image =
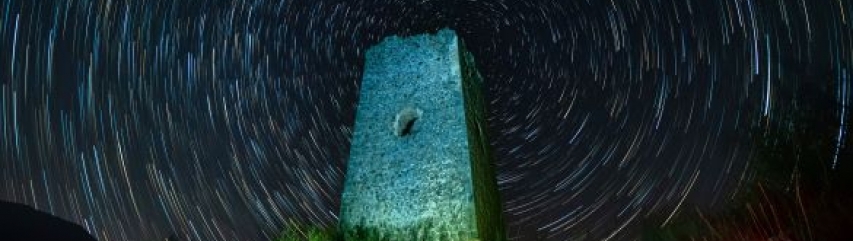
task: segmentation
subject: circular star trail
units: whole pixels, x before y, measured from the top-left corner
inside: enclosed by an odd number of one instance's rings
[[[228,0],[206,1],[23,1],[13,0],[0,3],[0,190],[0,199],[22,202],[80,224],[101,240],[156,240],[173,235],[185,240],[272,240],[288,222],[335,225],[366,49],[386,36],[420,34],[446,27],[456,30],[471,51],[486,82],[489,124],[509,237],[514,240],[636,240],[641,225],[665,225],[685,210],[711,210],[726,204],[742,189],[755,153],[748,132],[799,111],[793,96],[800,91],[815,91],[844,106],[853,101],[850,71],[853,58],[853,2],[846,0],[807,1],[707,0],[583,1],[532,0],[528,1],[378,1]],[[842,154],[850,109],[837,108],[834,150],[824,162],[835,168],[851,164]]]

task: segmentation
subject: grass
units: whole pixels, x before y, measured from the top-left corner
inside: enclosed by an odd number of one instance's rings
[[[320,226],[291,223],[280,235],[275,241],[338,241],[343,240],[340,233],[336,227],[324,227]]]
[[[428,219],[410,227],[369,227],[360,225],[349,227],[325,227],[313,225],[305,225],[292,223],[285,229],[275,241],[379,241],[418,240],[438,240],[479,241],[471,231],[452,230],[449,226],[441,224],[438,220]]]
[[[459,230],[454,228],[446,223],[436,219],[427,219],[408,227],[370,227],[358,225],[350,227],[344,227],[343,236],[347,241],[385,241],[408,240],[454,240],[467,241],[474,240],[475,230]]]

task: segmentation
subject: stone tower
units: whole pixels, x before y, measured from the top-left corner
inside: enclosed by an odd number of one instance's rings
[[[387,38],[367,51],[351,148],[342,198],[340,220],[342,230],[349,240],[375,239],[379,237],[385,240],[505,240],[505,233],[495,175],[495,170],[486,133],[485,108],[482,79],[476,70],[473,59],[452,30],[444,29],[434,34],[426,34],[403,38],[394,36]]]

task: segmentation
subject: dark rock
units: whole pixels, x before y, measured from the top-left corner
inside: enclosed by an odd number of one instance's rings
[[[22,204],[0,201],[0,240],[9,241],[31,241],[42,240],[46,241],[50,240],[65,241],[98,241],[88,233],[86,229],[76,224],[44,212],[39,211],[28,206]]]

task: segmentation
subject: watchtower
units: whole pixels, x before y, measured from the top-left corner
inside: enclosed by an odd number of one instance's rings
[[[487,137],[482,78],[476,70],[473,58],[452,30],[444,29],[434,34],[426,34],[407,37],[390,36],[367,51],[351,148],[342,200],[340,219],[342,229],[350,239],[371,239],[378,237],[389,240],[505,240],[504,225],[495,175],[495,170]]]

